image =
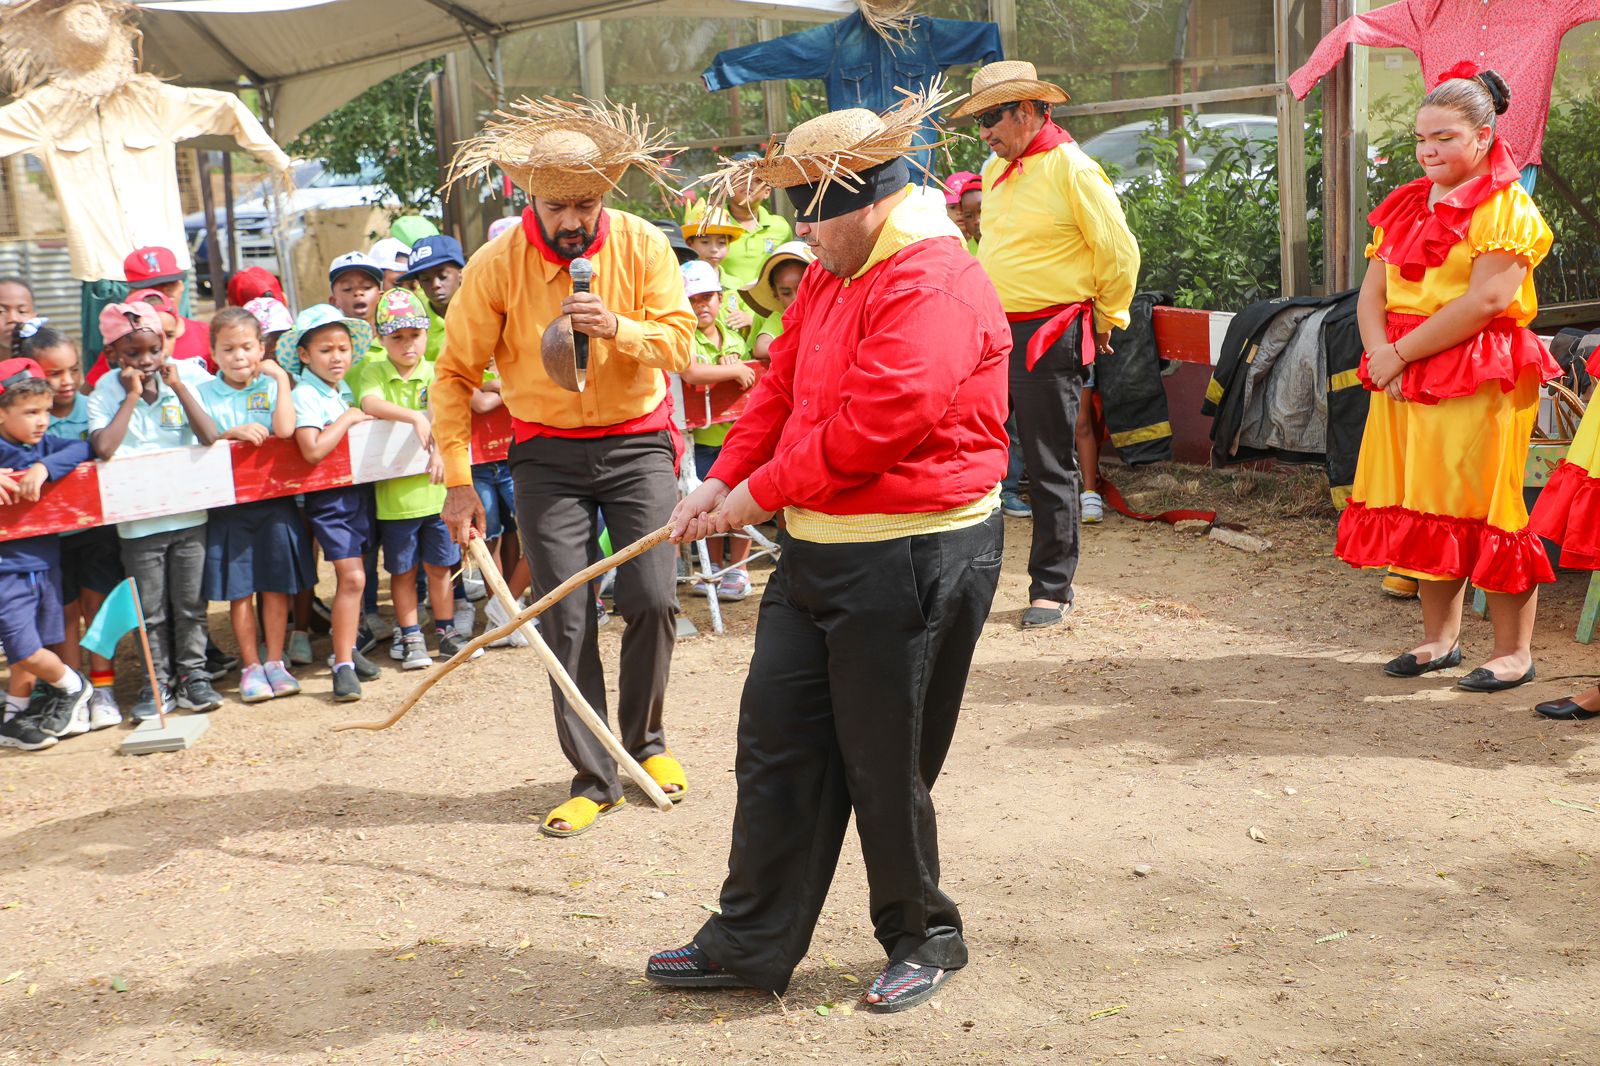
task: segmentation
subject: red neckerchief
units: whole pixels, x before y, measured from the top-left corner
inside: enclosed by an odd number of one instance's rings
[[[1429,208],[1428,199],[1434,184],[1425,176],[1397,188],[1368,217],[1368,223],[1383,230],[1383,239],[1375,257],[1400,269],[1401,276],[1412,283],[1421,280],[1426,269],[1442,265],[1452,247],[1466,237],[1475,208],[1521,177],[1503,141],[1497,137],[1489,152],[1490,172],[1468,180]]]
[[[1047,119],[1044,125],[1022,153],[1011,161],[994,183],[993,188],[997,188],[1015,171],[1020,171],[1021,162],[1024,158],[1049,151],[1065,143],[1072,143],[1073,139],[1067,131],[1056,124],[1051,119]]]
[[[559,266],[569,266],[572,259],[561,254],[547,244],[532,205],[524,209],[522,217],[523,231],[530,244],[537,248],[544,259]],[[600,251],[608,238],[610,226],[608,212],[602,209],[595,237],[590,246],[580,254],[584,257],[592,257]]]

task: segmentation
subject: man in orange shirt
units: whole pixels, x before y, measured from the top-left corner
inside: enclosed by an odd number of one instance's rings
[[[631,214],[604,208],[603,198],[630,165],[659,181],[664,138],[628,108],[547,101],[522,101],[519,115],[492,124],[457,155],[453,176],[458,180],[495,168],[513,177],[532,199],[520,225],[501,234],[472,256],[446,314],[446,341],[434,382],[434,432],[445,464],[448,495],[442,516],[460,542],[484,527],[484,511],[471,481],[471,395],[493,359],[515,433],[509,456],[520,533],[538,596],[593,561],[602,515],[615,544],[629,543],[666,524],[677,500],[674,445],[666,374],[687,367],[695,321],[684,293],[676,256],[658,227]],[[662,712],[675,635],[675,564],[669,552],[651,552],[619,568],[614,602],[624,619],[617,716],[619,740],[676,802],[687,793],[684,771],[665,746]],[[624,801],[616,767],[552,683],[558,738],[575,771],[570,799],[548,813],[540,829],[552,837],[577,835]],[[607,701],[592,603],[574,595],[541,616],[541,633],[594,708],[605,717]],[[574,332],[589,336],[588,380],[582,392],[567,391],[549,376],[540,357],[542,333],[560,315],[570,315]],[[592,291],[575,294],[569,266],[580,255],[594,264]]]

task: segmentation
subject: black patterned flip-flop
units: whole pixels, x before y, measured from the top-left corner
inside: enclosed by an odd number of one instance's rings
[[[645,974],[651,982],[672,987],[705,988],[727,987],[734,988],[754,987],[749,983],[717,965],[696,945],[692,943],[683,947],[654,954],[648,959]]]
[[[870,1002],[863,997],[863,1005],[866,1009],[880,1013],[893,1013],[914,1007],[930,999],[949,977],[952,971],[906,962],[888,964],[868,990],[867,995],[876,994],[883,998],[878,1002]]]

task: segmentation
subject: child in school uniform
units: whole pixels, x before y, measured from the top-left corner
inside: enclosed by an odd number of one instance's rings
[[[118,536],[113,526],[99,526],[60,535],[60,573],[64,603],[65,633],[62,656],[70,667],[81,670],[85,664],[78,640],[83,628],[92,620],[109,593],[124,579]],[[20,327],[12,351],[39,364],[53,390],[48,435],[67,440],[88,442],[88,397],[81,391],[82,371],[78,348],[70,337],[42,324]],[[88,672],[93,689],[88,709],[90,729],[99,729],[120,724],[122,716],[114,694],[115,676],[112,661],[91,653],[88,658]]]
[[[0,642],[15,673],[0,726],[0,746],[34,751],[54,745],[60,737],[88,731],[89,679],[72,669],[51,648],[65,641],[59,573],[59,538],[53,534],[0,543]],[[61,478],[90,457],[87,443],[47,436],[52,390],[38,364],[30,359],[10,359],[0,363],[0,468],[11,472],[0,476],[0,503],[38,500],[43,482]],[[39,698],[30,700],[34,676],[45,682]]]
[[[100,331],[119,370],[103,378],[91,395],[89,407],[90,442],[98,459],[210,443],[215,429],[192,391],[211,377],[196,360],[166,361],[160,321],[151,304],[137,302],[107,305],[100,314]],[[179,708],[204,712],[221,706],[206,664],[206,602],[200,592],[204,566],[206,510],[118,523],[122,567],[137,583],[162,705],[170,708],[173,693]],[[148,678],[131,714],[138,721],[157,716],[156,693]]]
[[[506,460],[473,463],[472,474],[474,488],[483,506],[485,517],[484,535],[485,545],[505,578],[511,595],[520,598],[531,587],[531,573],[527,559],[522,556],[517,536],[514,483]],[[470,404],[473,415],[483,415],[503,406],[500,377],[492,358],[480,384],[474,391]],[[510,621],[511,613],[492,595],[485,604],[486,628],[498,628]],[[530,641],[518,630],[491,643],[489,647],[526,647]]]
[[[730,380],[746,391],[754,385],[756,378],[744,341],[738,333],[718,321],[722,297],[721,280],[709,263],[697,261],[681,266],[686,294],[696,317],[697,327],[691,342],[692,363],[680,374],[685,384],[710,387]],[[748,573],[741,567],[749,552],[749,539],[734,536],[728,563],[730,567],[717,584],[718,597],[739,600],[749,595]],[[698,476],[703,479],[707,476],[731,427],[730,422],[693,430],[695,467]],[[719,570],[723,568],[724,538],[715,536],[707,542],[712,565]],[[708,588],[701,587],[696,590],[704,594]]]
[[[719,323],[730,327],[742,335],[749,330],[755,320],[740,298],[736,280],[729,276],[723,267],[732,242],[744,236],[746,231],[722,208],[707,210],[703,202],[690,205],[681,229],[689,246],[701,260],[708,263],[717,271],[723,295]]]
[[[454,657],[467,641],[454,629],[451,570],[461,562],[460,551],[440,517],[445,497],[443,464],[433,444],[429,414],[429,389],[434,377],[434,365],[425,359],[428,314],[419,297],[409,290],[394,288],[381,295],[375,313],[378,335],[387,355],[381,360],[368,360],[359,370],[351,387],[364,414],[408,425],[429,457],[429,473],[380,481],[375,487],[377,521],[396,619],[390,654],[405,669],[424,669],[433,663],[420,629],[416,570],[424,568],[441,656]]]
[[[294,436],[303,458],[309,463],[319,463],[332,453],[351,427],[372,417],[352,406],[353,394],[345,379],[358,353],[364,352],[372,344],[372,333],[364,320],[344,316],[337,308],[323,303],[302,311],[292,328],[279,341],[279,353],[292,350],[304,368],[291,395],[296,419]],[[370,498],[366,486],[345,486],[306,494],[304,510],[317,543],[335,571],[337,584],[332,606],[333,696],[340,703],[361,699],[361,680],[375,680],[379,671],[355,649],[366,579],[362,558],[373,538]]]
[[[764,262],[756,280],[741,290],[748,305],[762,316],[754,328],[750,354],[755,361],[765,363],[769,360],[768,351],[773,340],[783,333],[782,315],[795,300],[800,283],[809,264],[815,261],[815,256],[803,241],[792,241],[778,246]]]
[[[284,655],[290,598],[316,582],[309,541],[292,496],[283,496],[213,510],[208,521],[203,594],[208,601],[227,601],[243,667],[239,688],[241,702],[252,704],[300,692],[300,686],[290,672]],[[218,312],[211,322],[212,351],[220,374],[198,388],[198,397],[219,434],[218,439],[258,446],[269,438],[292,439],[297,421],[291,397],[292,383],[286,371],[264,358],[260,322],[247,310],[231,306]],[[254,598],[260,594],[263,633],[258,633]],[[258,637],[265,642],[265,663],[258,649]]]

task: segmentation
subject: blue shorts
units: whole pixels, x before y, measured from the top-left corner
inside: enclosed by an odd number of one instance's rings
[[[473,465],[472,470],[473,483],[482,504],[485,514],[484,538],[488,540],[498,539],[515,526],[516,511],[513,480],[507,462],[501,461]]]
[[[694,458],[697,476],[702,482],[706,480],[713,465],[720,456],[721,446],[709,446],[696,443],[694,447]]]
[[[282,497],[211,510],[207,526],[207,546],[201,591],[207,601],[232,601],[247,598],[257,593],[277,593],[292,595],[316,584],[310,538],[292,498]]]
[[[461,559],[459,548],[451,538],[448,529],[438,515],[419,518],[396,520],[379,520],[378,525],[383,551],[385,569],[391,576],[410,572],[418,567],[419,563],[439,567],[453,567],[459,564]]]
[[[330,561],[361,557],[370,543],[374,543],[371,495],[369,486],[352,486],[325,490],[307,494],[304,499],[304,510],[316,541],[322,548],[324,557]]]
[[[63,603],[74,603],[85,589],[107,596],[125,577],[120,554],[120,543],[115,526],[100,526],[60,537],[61,575],[61,592]]]
[[[15,664],[27,659],[45,647],[64,643],[65,627],[59,575],[56,571],[37,571],[26,573],[0,573],[0,641],[3,645],[9,662]]]

